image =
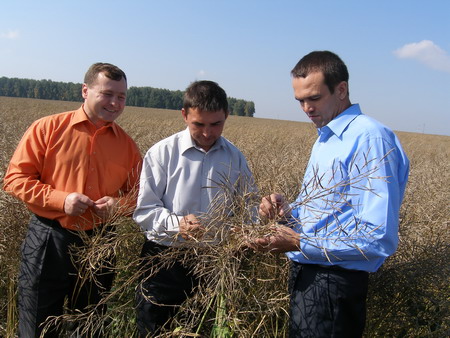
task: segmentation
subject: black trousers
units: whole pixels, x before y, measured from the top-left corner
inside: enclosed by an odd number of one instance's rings
[[[144,259],[141,267],[142,275],[142,279],[136,291],[136,304],[137,326],[140,337],[154,336],[158,334],[163,326],[169,323],[170,319],[174,316],[181,304],[189,297],[193,295],[195,287],[199,281],[191,273],[189,267],[184,266],[179,262],[175,262],[169,267],[161,269],[154,274],[150,274],[148,264],[160,264],[159,255],[169,248],[150,241],[145,241],[142,251],[141,258],[152,257],[149,261]]]
[[[368,273],[363,271],[348,270],[337,267],[325,267],[317,265],[301,264],[292,262],[291,268],[290,285],[291,302],[290,309],[290,326],[289,337],[342,337],[349,338],[362,336],[366,317],[366,301],[368,286]]]
[[[88,305],[97,304],[102,297],[102,293],[111,289],[114,276],[112,268],[114,258],[108,258],[96,274],[96,282],[79,278],[79,268],[73,260],[72,253],[75,247],[84,247],[83,239],[75,233],[61,227],[58,222],[37,216],[32,216],[29,226],[28,232],[22,245],[22,259],[20,267],[18,284],[19,332],[19,337],[39,337],[42,331],[43,324],[49,316],[58,316],[63,314],[63,305],[67,296],[69,309],[83,311]],[[60,328],[52,325],[46,333],[44,337],[57,337],[61,336]],[[87,231],[87,235],[92,235],[92,231]],[[103,308],[101,312],[107,310]]]

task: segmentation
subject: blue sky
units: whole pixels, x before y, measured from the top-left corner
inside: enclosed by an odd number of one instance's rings
[[[100,61],[116,64],[127,73],[129,86],[148,86],[173,90],[183,90],[194,80],[206,79],[218,82],[231,97],[254,101],[256,106],[255,117],[302,121],[309,121],[294,99],[291,85],[290,70],[302,56],[314,50],[330,50],[340,55],[349,68],[351,102],[360,104],[363,111],[395,130],[435,134],[450,135],[450,0],[379,0],[375,1],[353,0],[306,0],[288,1],[242,0],[212,1],[184,0],[146,1],[86,0],[70,1],[18,1],[3,1],[0,5],[0,76],[75,82],[82,82],[85,71],[92,63]]]

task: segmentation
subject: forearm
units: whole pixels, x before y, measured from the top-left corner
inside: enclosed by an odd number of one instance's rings
[[[23,175],[19,173],[9,170],[4,179],[4,185],[3,189],[7,192],[18,198],[29,205],[56,211],[64,212],[64,201],[69,193],[55,189],[49,185],[41,182],[39,180],[32,177]]]
[[[181,221],[183,216],[174,214],[169,210],[161,206],[149,205],[143,205],[138,203],[138,204],[133,214],[133,218],[136,223],[140,226],[143,231],[158,234],[163,234],[163,233],[172,235],[179,232],[179,225]]]
[[[385,225],[387,224],[376,225],[365,222],[360,219],[352,218],[352,222],[347,223],[343,222],[338,224],[329,224],[325,227],[322,226],[320,231],[316,231],[305,229],[302,230],[299,248],[300,255],[297,255],[297,260],[304,263],[313,263],[320,264],[326,262],[344,262],[383,259],[394,253],[396,248],[398,239],[395,225]]]

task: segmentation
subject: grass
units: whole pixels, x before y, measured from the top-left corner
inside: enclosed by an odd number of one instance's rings
[[[450,240],[448,206],[450,191],[448,184],[450,177],[450,137],[399,132],[398,135],[411,161],[411,174],[401,211],[400,244],[397,253],[388,259],[384,266],[369,278],[368,316],[365,337],[442,337],[450,334],[450,305],[449,274]],[[237,249],[242,237],[232,236],[227,242],[211,251],[211,248],[173,251],[173,257],[186,259],[202,257],[198,270],[208,282],[182,308],[166,335],[227,337],[233,335],[237,337],[265,336],[270,337],[285,337],[288,305],[287,288],[287,260],[284,255],[258,254]],[[264,119],[230,116],[223,134],[244,152],[254,175],[261,195],[275,191],[285,194],[291,201],[296,197],[316,134],[312,124]],[[117,256],[117,276],[113,291],[108,298],[110,323],[104,336],[135,336],[134,302],[134,289],[137,284],[137,268],[139,252],[143,239],[137,226],[129,219],[116,219],[118,240],[112,243],[101,243],[86,249],[98,252],[99,244],[114,251]],[[23,204],[2,192],[0,196],[0,322],[0,336],[12,337],[16,330],[17,316],[15,304],[20,245],[26,231],[29,215]],[[32,121],[42,116],[78,108],[80,103],[0,97],[0,179],[21,136]],[[118,122],[137,142],[143,154],[156,142],[184,128],[180,112],[157,109],[127,107]],[[242,224],[242,219],[228,220],[231,224]]]

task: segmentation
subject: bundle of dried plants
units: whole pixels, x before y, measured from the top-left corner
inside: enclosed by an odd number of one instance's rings
[[[398,252],[388,259],[382,268],[370,277],[367,320],[365,333],[367,337],[403,336],[414,337],[422,336],[437,337],[448,336],[450,332],[449,248],[450,238],[448,210],[450,169],[450,137],[399,132],[399,137],[411,161],[411,171],[404,202],[401,209],[400,240]],[[270,231],[269,223],[248,223],[230,218],[226,221],[230,228],[238,224],[247,226],[236,227],[222,244],[198,248],[191,247],[174,249],[171,258],[202,263],[196,271],[204,271],[204,278],[214,284],[202,288],[182,306],[166,335],[206,336],[213,332],[218,336],[232,333],[236,336],[249,337],[256,336],[285,337],[288,303],[287,286],[288,260],[282,255],[256,253],[242,246],[245,237],[254,231],[256,236]],[[316,133],[312,126],[300,123],[229,116],[224,135],[236,144],[246,155],[259,189],[260,197],[275,191],[282,193],[291,201],[295,200]],[[67,324],[79,320],[92,329],[102,327],[104,337],[136,337],[134,302],[135,289],[139,282],[139,255],[144,238],[138,226],[129,218],[120,217],[114,220],[114,240],[92,238],[92,244],[84,253],[87,266],[95,267],[102,257],[113,252],[116,258],[116,277],[112,291],[101,301],[109,307],[104,315],[96,316],[94,311],[87,314],[71,314],[59,320]],[[23,204],[0,191],[0,271],[0,336],[14,337],[17,325],[16,285],[21,243],[27,228],[29,214]],[[6,98],[0,97],[0,178],[3,179],[4,172],[18,141],[29,124],[39,116],[77,108],[80,103],[65,103],[54,101]],[[135,139],[143,152],[158,140],[183,128],[179,112],[128,107],[119,122]]]

